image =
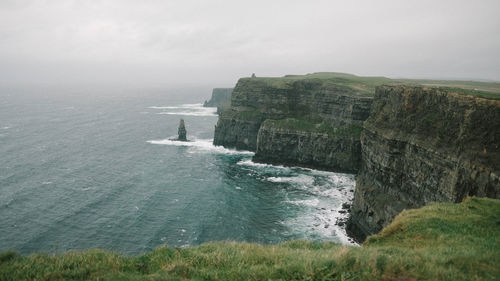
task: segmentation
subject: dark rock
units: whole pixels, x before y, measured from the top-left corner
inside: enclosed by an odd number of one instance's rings
[[[187,141],[187,139],[186,134],[187,134],[185,126],[184,121],[183,119],[180,119],[180,122],[178,130],[178,136],[177,140],[182,141]]]
[[[347,203],[343,203],[342,205],[342,209],[349,209],[351,206],[351,204]]]
[[[467,196],[485,196],[493,198],[500,198],[500,183],[497,176],[500,170],[500,121],[500,100],[492,100],[469,95],[460,94],[441,89],[410,86],[382,86],[377,88],[371,115],[364,124],[364,130],[361,135],[362,165],[357,177],[355,195],[347,231],[361,241],[368,235],[374,234],[390,223],[394,217],[404,209],[418,208],[430,202],[460,202]]]

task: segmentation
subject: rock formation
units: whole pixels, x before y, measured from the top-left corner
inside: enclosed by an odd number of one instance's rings
[[[278,78],[243,78],[238,81],[231,98],[231,106],[221,112],[215,131],[214,144],[234,148],[256,151],[254,160],[259,162],[281,164],[299,165],[329,170],[356,172],[360,164],[360,144],[359,137],[363,121],[368,117],[372,98],[362,91],[338,83],[333,79],[323,79],[300,76]]]
[[[404,209],[417,208],[431,202],[459,202],[467,196],[476,196],[500,198],[500,100],[492,100],[441,89],[412,86],[383,86],[377,88],[371,114],[364,124],[364,130],[361,135],[362,162],[361,169],[357,177],[355,196],[347,230],[361,241],[367,236],[375,233],[391,222],[394,217]]]
[[[184,121],[183,119],[180,119],[180,122],[178,130],[178,136],[177,140],[182,141],[187,141],[186,134],[187,134]]]

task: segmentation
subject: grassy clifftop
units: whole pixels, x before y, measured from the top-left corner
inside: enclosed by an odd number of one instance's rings
[[[265,246],[245,243],[225,242],[210,243],[195,247],[179,249],[160,247],[147,254],[136,257],[127,257],[101,250],[90,250],[82,252],[71,252],[61,255],[34,254],[28,257],[20,256],[12,252],[5,252],[0,255],[0,280],[173,280],[499,280],[500,274],[500,200],[469,198],[460,204],[442,203],[429,205],[420,209],[405,211],[380,233],[369,238],[362,247],[350,247],[329,243],[319,243],[303,241],[293,241],[276,245]]]
[[[271,77],[243,78],[261,82],[276,88],[286,88],[298,81],[321,81],[327,88],[328,85],[343,86],[350,88],[361,94],[373,94],[376,87],[385,84],[421,85],[425,86],[442,88],[452,92],[478,96],[495,99],[500,99],[500,82],[494,82],[465,81],[457,80],[440,80],[418,79],[394,79],[378,76],[358,76],[346,73],[328,72],[319,72],[303,75],[287,75],[283,77]]]

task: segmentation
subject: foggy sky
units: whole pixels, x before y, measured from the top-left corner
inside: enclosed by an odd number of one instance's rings
[[[500,0],[431,0],[336,1],[253,0],[242,1],[232,0],[169,0],[98,0],[94,1],[74,0],[0,0],[0,83],[20,82],[69,83],[132,83],[136,84],[161,83],[204,83],[223,86],[232,86],[240,78],[255,72],[258,76],[276,76],[324,71],[346,72],[362,75],[417,78],[500,79]]]

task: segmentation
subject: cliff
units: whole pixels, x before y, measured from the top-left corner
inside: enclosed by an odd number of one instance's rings
[[[360,165],[361,157],[360,135],[362,128],[360,125],[332,126],[325,124],[321,124],[316,128],[317,124],[296,119],[290,118],[282,120],[273,120],[269,119],[263,122],[258,132],[257,141],[257,149],[253,160],[257,162],[262,162],[274,164],[283,164],[293,166],[298,166],[353,173],[357,171]]]
[[[357,179],[354,200],[348,225],[348,231],[362,241],[367,235],[374,234],[390,223],[394,217],[404,209],[418,208],[430,202],[460,202],[464,197],[473,195],[485,197],[500,198],[500,100],[488,99],[470,95],[463,95],[460,91],[412,86],[382,86],[377,88],[370,116],[366,121],[361,137],[362,164]]]
[[[219,114],[226,102],[226,104],[230,102],[232,91],[233,93],[233,88],[214,88],[212,91],[212,95],[210,100],[204,102],[203,106],[206,107],[217,107],[217,111]]]
[[[279,164],[299,165],[337,171],[357,171],[360,163],[360,147],[359,134],[364,120],[368,117],[372,99],[369,91],[362,87],[356,88],[348,83],[353,80],[325,75],[314,74],[302,76],[290,76],[278,78],[243,78],[239,80],[232,94],[230,107],[222,111],[215,129],[214,144],[240,149],[255,151],[254,161]]]

